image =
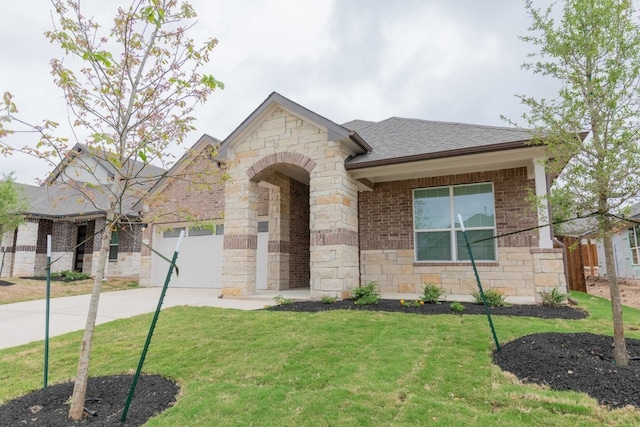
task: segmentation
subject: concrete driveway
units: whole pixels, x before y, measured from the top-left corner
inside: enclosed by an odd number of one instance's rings
[[[46,304],[45,299],[25,302],[0,305],[0,349],[12,347],[44,339],[45,335],[45,318]],[[285,298],[300,299],[308,299],[310,290],[275,291],[261,292],[254,296],[243,298],[218,298],[220,289],[174,288],[168,288],[162,308],[177,306],[208,306],[233,309],[248,310],[260,309],[269,304],[273,304],[273,296],[282,294]],[[102,293],[100,299],[97,320],[97,324],[105,323],[113,320],[130,317],[140,314],[154,312],[157,306],[162,288],[139,288],[137,289]],[[84,329],[91,295],[70,296],[50,299],[49,337]]]

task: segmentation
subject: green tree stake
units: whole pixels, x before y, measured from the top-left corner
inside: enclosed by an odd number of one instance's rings
[[[128,411],[142,368],[146,355],[160,312],[163,302],[170,280],[178,255],[181,242],[185,233],[182,229],[169,268],[164,284],[150,328],[147,337],[138,365],[128,396],[120,421],[125,422]]]
[[[483,290],[477,269],[468,238],[466,232],[462,218],[462,217],[459,213],[458,216],[463,236],[472,265],[474,272],[476,280],[483,303],[495,344],[496,344],[497,351],[500,351],[501,349],[492,320],[490,312]]]
[[[46,299],[45,322],[45,337],[44,360],[44,368],[43,389],[46,389],[48,384],[48,367],[49,345],[49,329],[50,307],[50,291],[51,269],[51,235],[47,235],[47,256],[46,279]]]

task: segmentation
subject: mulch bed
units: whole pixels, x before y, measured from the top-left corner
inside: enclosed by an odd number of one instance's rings
[[[128,427],[141,426],[153,416],[164,411],[175,403],[180,388],[173,382],[157,375],[140,375],[133,398],[124,423],[119,422],[121,417],[133,379],[133,375],[116,375],[102,377],[90,378],[87,385],[85,409],[96,412],[95,416],[86,415],[83,420],[75,422],[68,419],[69,404],[67,403],[73,391],[73,382],[57,384],[14,399],[0,406],[0,426],[27,426],[48,427],[71,426],[115,426]]]
[[[292,303],[271,306],[267,310],[277,311],[319,312],[330,310],[354,310],[398,312],[421,314],[449,314],[453,313],[450,307],[451,302],[444,301],[439,304],[428,304],[406,307],[401,305],[398,300],[386,300],[382,299],[377,304],[365,305],[355,305],[354,300],[344,300],[331,303],[324,303],[320,301],[296,301]],[[553,307],[538,305],[513,305],[506,307],[493,307],[489,309],[492,315],[522,316],[539,318],[582,319],[586,318],[588,314],[583,310],[569,306]],[[465,308],[461,314],[466,315],[485,315],[485,309],[482,304],[462,303]]]
[[[598,400],[600,404],[616,408],[632,405],[640,408],[640,360],[630,360],[628,367],[616,366],[612,352],[613,338],[589,333],[539,333],[518,338],[502,346],[501,352],[494,352],[494,362],[504,370],[512,373],[524,381],[548,386],[555,390],[570,390],[584,392]],[[626,339],[627,350],[632,359],[640,356],[640,340]]]

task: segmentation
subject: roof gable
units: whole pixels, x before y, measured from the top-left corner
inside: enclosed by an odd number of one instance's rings
[[[163,175],[149,190],[147,194],[147,197],[157,193],[165,189],[169,182],[169,178],[177,175],[183,172],[188,167],[190,163],[188,160],[193,159],[201,154],[206,149],[210,147],[217,150],[221,143],[219,139],[213,137],[207,134],[203,134],[193,146],[187,150],[175,164],[167,171]],[[133,207],[138,211],[142,211],[142,199]]]
[[[257,125],[261,122],[263,118],[276,108],[280,107],[288,112],[327,130],[328,139],[332,141],[336,140],[344,141],[350,146],[351,150],[354,154],[360,154],[368,152],[371,148],[367,142],[356,132],[338,124],[306,108],[275,92],[273,92],[222,142],[218,155],[218,160],[225,161],[233,157],[233,148],[239,141]]]

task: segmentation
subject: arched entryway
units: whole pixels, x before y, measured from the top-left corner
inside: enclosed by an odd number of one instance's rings
[[[278,153],[263,158],[246,171],[250,181],[258,184],[257,223],[257,264],[256,289],[280,290],[306,288],[310,286],[310,222],[309,183],[311,170],[315,167],[315,163],[304,156],[292,153]],[[265,241],[267,246],[266,272],[264,271],[265,263],[262,257]]]

